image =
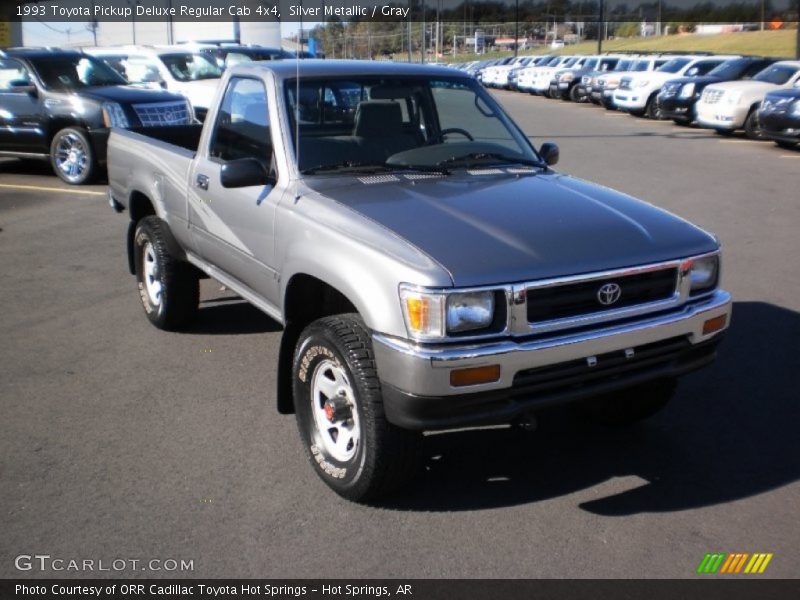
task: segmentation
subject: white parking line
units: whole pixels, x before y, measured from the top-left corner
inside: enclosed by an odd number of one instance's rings
[[[60,188],[29,185],[13,184],[0,184],[0,188],[7,189],[26,190],[45,191],[61,193],[84,195],[91,195],[106,196],[105,192],[92,191],[88,190],[77,190]]]
[[[795,155],[780,155],[779,158],[786,159],[800,159],[800,153],[799,153]]]
[[[761,145],[765,147],[768,145],[764,141],[752,140],[717,140],[721,143],[738,144],[750,144]]]

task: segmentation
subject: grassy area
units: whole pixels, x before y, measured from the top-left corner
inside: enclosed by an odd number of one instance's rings
[[[712,52],[720,54],[745,54],[784,57],[794,57],[795,53],[797,30],[780,30],[776,31],[731,33],[712,35],[676,35],[642,38],[628,38],[603,41],[603,52],[619,50],[648,52],[646,51],[685,51]],[[521,54],[590,54],[596,52],[598,42],[592,41],[569,46],[556,52],[546,48],[535,51],[526,51]],[[457,55],[455,60],[451,57],[445,58],[450,62],[464,62],[468,60],[485,59],[504,56],[508,56],[509,52],[498,52],[479,56],[473,55]]]

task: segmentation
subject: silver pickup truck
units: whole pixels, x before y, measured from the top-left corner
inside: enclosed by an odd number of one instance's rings
[[[178,331],[198,310],[198,278],[210,275],[284,325],[278,368],[277,410],[295,415],[312,468],[340,496],[369,502],[403,485],[414,472],[421,455],[422,431],[515,422],[553,404],[580,401],[596,416],[611,423],[631,423],[653,414],[672,397],[677,376],[710,363],[731,315],[731,296],[720,288],[720,246],[713,236],[670,214],[628,196],[554,171],[559,149],[547,143],[538,150],[475,79],[447,68],[373,62],[302,60],[240,65],[226,72],[204,125],[111,132],[108,154],[111,206],[130,215],[127,242],[129,261],[147,317],[158,328]]]

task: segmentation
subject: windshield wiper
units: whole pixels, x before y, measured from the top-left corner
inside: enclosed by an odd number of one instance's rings
[[[393,169],[384,163],[370,162],[360,162],[347,160],[339,163],[321,164],[301,170],[301,174],[314,174],[319,172],[332,171],[352,170],[367,171],[384,171]]]
[[[302,174],[312,174],[329,171],[348,171],[353,170],[361,172],[370,172],[403,171],[410,170],[422,172],[426,172],[439,173],[447,176],[449,172],[444,166],[430,165],[410,165],[400,164],[396,165],[387,163],[346,161],[339,163],[323,164],[308,168],[301,171]]]
[[[495,164],[501,164],[505,163],[516,164],[533,167],[546,168],[546,164],[539,161],[519,157],[509,156],[501,153],[491,152],[475,152],[472,153],[451,157],[437,163],[437,166],[449,165],[453,165],[457,163],[464,163],[468,168],[474,164],[490,161]]]

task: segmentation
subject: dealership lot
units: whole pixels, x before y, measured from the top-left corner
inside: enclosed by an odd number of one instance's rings
[[[537,432],[494,430],[428,436],[426,468],[414,489],[380,509],[351,505],[328,490],[305,463],[293,418],[274,411],[274,371],[280,334],[277,324],[206,280],[200,319],[190,333],[170,334],[155,330],[144,318],[132,278],[127,274],[123,242],[127,219],[108,209],[103,186],[67,187],[41,166],[0,161],[1,374],[0,485],[0,576],[41,575],[14,569],[14,556],[41,553],[64,559],[191,560],[198,577],[690,577],[706,552],[770,552],[775,554],[764,576],[791,577],[798,572],[800,449],[797,444],[800,317],[800,282],[797,277],[800,153],[775,146],[578,105],[500,91],[496,95],[537,144],[550,139],[561,146],[560,170],[630,193],[672,211],[720,235],[724,248],[724,285],[735,295],[734,322],[716,365],[686,378],[674,403],[664,413],[632,431],[611,431],[574,422],[557,413],[544,416]],[[163,575],[169,573],[123,570],[122,575]]]

